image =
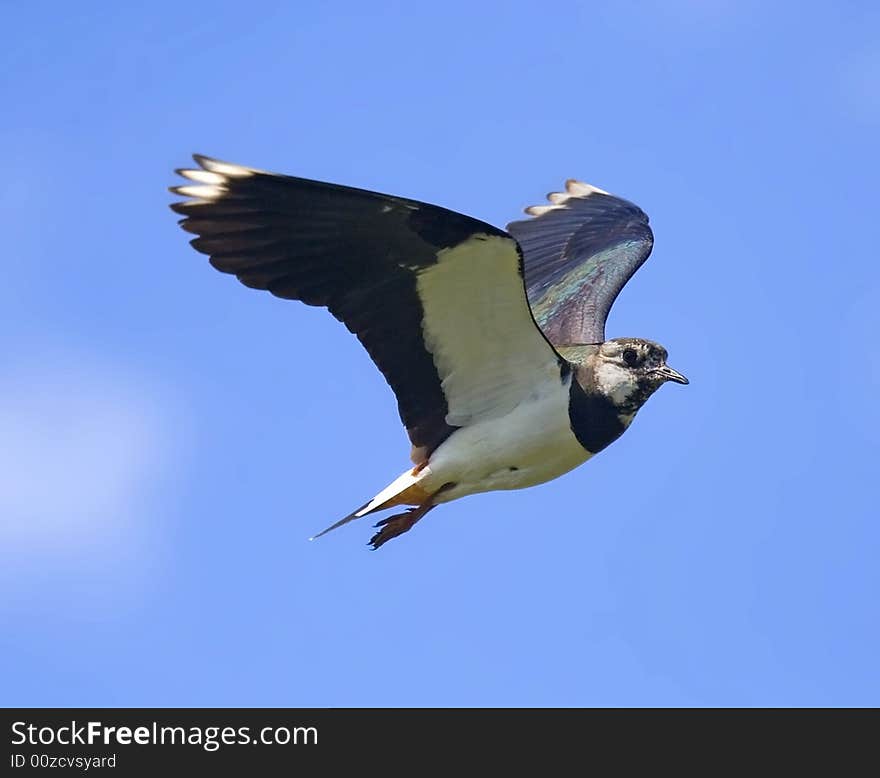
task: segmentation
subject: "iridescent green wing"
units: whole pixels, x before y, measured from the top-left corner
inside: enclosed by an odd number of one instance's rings
[[[518,242],[523,252],[524,274],[530,306],[536,321],[549,341],[557,347],[604,342],[606,319],[614,301],[625,284],[649,256],[654,241],[646,214],[634,204],[579,181],[568,180],[565,193],[548,194],[549,205],[529,207],[525,211],[534,218],[510,223],[506,229]]]

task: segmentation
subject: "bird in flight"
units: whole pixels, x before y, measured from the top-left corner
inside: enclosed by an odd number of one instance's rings
[[[378,522],[370,543],[374,549],[407,531],[437,505],[480,492],[525,488],[549,481],[575,468],[619,438],[649,397],[667,380],[686,385],[689,380],[666,364],[667,352],[660,344],[640,338],[605,338],[605,320],[619,291],[651,253],[653,238],[646,214],[633,203],[576,180],[568,180],[564,191],[548,195],[548,204],[525,209],[530,218],[510,223],[505,231],[466,215],[410,199],[273,173],[194,155],[197,167],[175,171],[190,182],[170,190],[187,199],[171,204],[184,230],[197,236],[190,242],[217,270],[234,275],[246,286],[327,309],[359,339],[396,395],[400,416],[411,442],[411,467],[365,503],[315,537],[374,512],[399,506],[413,506]]]

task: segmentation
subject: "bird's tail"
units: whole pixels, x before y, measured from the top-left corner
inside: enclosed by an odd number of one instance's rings
[[[401,505],[424,505],[432,495],[419,486],[419,482],[423,476],[422,468],[416,467],[405,472],[382,490],[373,498],[349,514],[312,537],[312,541],[354,520],[368,515],[377,511]]]

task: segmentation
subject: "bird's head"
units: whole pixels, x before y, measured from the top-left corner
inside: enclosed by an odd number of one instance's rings
[[[636,338],[616,338],[603,342],[594,354],[588,357],[584,365],[586,374],[579,375],[580,383],[589,382],[590,388],[610,398],[623,415],[633,415],[664,382],[671,381],[685,385],[689,383],[687,378],[666,364],[667,352],[665,348],[652,341]]]

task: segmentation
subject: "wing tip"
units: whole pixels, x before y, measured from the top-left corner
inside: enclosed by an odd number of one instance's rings
[[[556,205],[544,205],[542,206],[529,206],[523,209],[523,212],[528,215],[536,217],[541,216],[560,207]]]
[[[585,182],[575,179],[567,179],[565,183],[566,191],[570,196],[579,197],[585,197],[596,194],[610,195],[610,193],[600,188]]]
[[[192,156],[198,168],[176,168],[174,172],[189,183],[167,187],[171,193],[191,199],[181,202],[172,203],[170,207],[176,212],[186,215],[189,207],[216,202],[229,192],[229,186],[236,179],[244,179],[263,172],[259,170],[222,161],[205,155],[194,153]]]
[[[169,187],[169,191],[173,194],[186,197],[191,198],[198,202],[204,202],[215,201],[224,195],[228,190],[225,186],[210,184],[198,184],[194,185],[186,185]]]
[[[191,156],[202,170],[222,177],[231,178],[246,178],[264,172],[258,169],[240,165],[221,160],[201,154],[195,153]]]
[[[567,208],[570,199],[583,199],[596,194],[609,195],[608,192],[595,186],[573,178],[565,180],[565,192],[551,192],[547,194],[548,205],[535,205],[526,207],[523,212],[534,217],[540,217],[552,211]]]

